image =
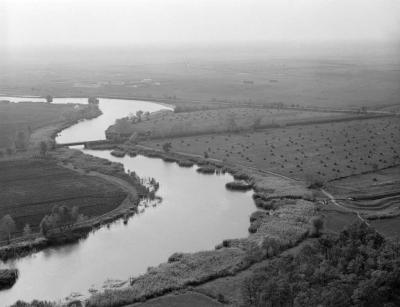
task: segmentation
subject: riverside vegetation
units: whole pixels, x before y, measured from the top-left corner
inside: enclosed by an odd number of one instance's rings
[[[359,56],[339,57],[313,47],[313,57],[303,56],[301,46],[277,49],[273,44],[254,49],[254,55],[250,56],[231,46],[226,53],[215,52],[216,57],[204,57],[195,49],[185,62],[173,60],[160,65],[146,64],[137,52],[123,52],[124,66],[108,58],[109,49],[98,50],[95,58],[91,52],[77,58],[77,65],[55,65],[50,68],[32,62],[32,74],[21,68],[6,64],[0,78],[0,90],[9,93],[27,93],[33,95],[47,95],[48,91],[71,97],[77,94],[87,96],[99,95],[137,98],[175,104],[176,113],[138,114],[119,121],[117,134],[111,127],[108,135],[128,142],[115,148],[115,154],[143,154],[162,158],[190,167],[195,164],[211,171],[229,171],[255,190],[254,199],[260,210],[250,216],[249,237],[241,239],[225,240],[215,250],[188,254],[174,253],[166,262],[131,280],[131,285],[125,289],[105,291],[90,297],[86,306],[125,306],[134,302],[141,307],[141,302],[156,297],[155,305],[169,305],[163,294],[173,292],[181,293],[193,301],[196,294],[208,298],[214,305],[253,306],[399,306],[398,246],[364,224],[348,227],[349,222],[368,216],[386,214],[389,218],[375,221],[389,225],[396,214],[395,196],[389,195],[399,189],[394,168],[398,162],[398,123],[393,114],[366,114],[368,110],[398,112],[399,76],[398,61],[379,52],[376,46],[361,46],[372,53],[360,52]],[[97,171],[87,158],[69,150],[50,151],[62,168],[73,169],[78,175],[87,176]],[[3,160],[18,150],[7,150],[20,138],[14,131],[13,138],[7,140]],[[17,302],[14,306],[49,307],[58,303],[35,301],[31,303]],[[335,196],[340,208],[317,188],[323,188]],[[109,174],[119,166],[98,164]],[[369,199],[347,200],[370,191]],[[78,307],[82,302],[70,302]],[[81,66],[88,61],[94,65]]]
[[[90,98],[89,105],[38,103],[12,103],[4,100],[0,105],[1,124],[8,129],[1,130],[0,157],[1,184],[0,227],[0,259],[5,259],[24,255],[34,250],[38,250],[50,245],[78,239],[83,236],[94,227],[131,213],[142,197],[154,197],[155,192],[153,187],[145,186],[135,173],[126,174],[122,165],[107,160],[84,155],[77,150],[65,149],[54,149],[54,137],[58,131],[74,124],[81,119],[97,117],[101,114],[97,99]],[[114,182],[110,182],[107,176],[116,177],[132,186],[136,193],[127,192]],[[125,199],[129,207],[119,208]],[[7,150],[1,151],[3,145]]]
[[[352,246],[361,244],[360,249],[349,254],[344,265],[349,266],[349,262],[364,256],[364,245],[371,244],[366,242],[375,242],[373,236],[378,240],[386,241],[373,230],[365,226],[355,226],[350,230],[351,241],[342,242],[342,236],[329,231],[321,232],[324,225],[329,217],[321,206],[316,205],[315,201],[321,196],[317,191],[311,192],[306,186],[320,187],[326,183],[319,184],[315,178],[306,182],[287,177],[281,172],[271,172],[227,159],[220,160],[211,153],[206,155],[199,150],[192,153],[179,152],[175,146],[175,138],[170,138],[158,149],[150,143],[158,140],[142,140],[132,139],[114,149],[118,156],[143,154],[154,157],[160,157],[166,161],[181,164],[198,164],[199,172],[209,173],[229,171],[238,179],[246,181],[230,185],[251,186],[255,189],[254,199],[257,205],[265,211],[258,211],[251,216],[248,238],[225,240],[214,250],[189,254],[176,253],[169,258],[168,262],[154,268],[149,268],[148,272],[130,281],[130,286],[125,289],[105,291],[94,295],[86,302],[86,306],[125,306],[129,304],[142,302],[175,291],[195,290],[226,303],[247,306],[262,306],[279,302],[283,306],[302,306],[317,305],[322,302],[317,298],[318,289],[313,276],[321,270],[321,265],[326,262],[318,255],[322,243],[341,246],[355,250]],[[358,302],[385,302],[397,299],[386,293],[382,297],[382,301],[358,293],[370,271],[364,273],[357,268],[356,278],[350,282],[351,286],[344,294],[340,292],[344,281],[340,279],[340,273],[333,273],[331,278],[339,284],[336,288],[327,281],[321,284],[324,292],[329,287],[333,292],[340,294],[337,299],[332,293],[327,296],[330,301],[321,301],[328,306],[335,306],[338,299],[342,299],[344,306],[362,306]],[[238,278],[243,274],[249,277],[237,284],[233,292],[241,291],[237,298],[223,291],[223,287],[210,291],[207,285],[219,283],[226,284],[225,279]],[[266,265],[263,271],[275,270],[281,262],[287,264],[287,270],[278,275],[278,289],[275,283],[270,283],[268,278],[252,273],[254,268]],[[304,273],[295,271],[291,262],[302,261],[304,250],[312,249],[316,258],[312,260],[309,275],[302,277]],[[75,158],[82,153],[73,153],[68,149],[65,154],[60,150],[56,153],[65,158],[64,165],[76,159],[77,167],[91,168],[84,159]],[[398,275],[390,275],[382,284],[382,288],[394,286]],[[313,289],[305,299],[301,294],[301,287]],[[290,283],[286,276],[297,274],[305,280],[296,279]],[[376,247],[391,246],[389,241]],[[326,264],[333,266],[337,258],[333,258],[334,262]],[[399,256],[393,253],[392,260]],[[291,254],[294,260],[285,257]],[[265,130],[273,134],[276,130]],[[103,144],[92,148],[103,148]],[[351,240],[362,241],[354,244]],[[22,301],[15,304],[24,306]],[[49,306],[55,305],[49,302]]]

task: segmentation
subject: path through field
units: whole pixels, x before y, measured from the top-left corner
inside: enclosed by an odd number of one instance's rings
[[[332,202],[335,205],[347,211],[353,212],[357,214],[357,216],[361,221],[365,223],[369,226],[369,223],[362,217],[358,211],[350,209],[338,203],[334,197],[328,192],[323,189],[321,189],[321,192],[327,196]]]

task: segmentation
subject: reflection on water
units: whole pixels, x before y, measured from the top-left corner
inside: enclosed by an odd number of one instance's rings
[[[13,288],[0,292],[0,305],[8,305],[19,299],[27,300],[38,299],[56,300],[64,298],[73,292],[77,292],[87,295],[90,287],[100,288],[108,278],[125,280],[132,276],[144,273],[149,266],[154,266],[165,261],[173,252],[191,252],[213,248],[224,239],[246,237],[249,224],[249,216],[255,208],[251,196],[251,192],[239,193],[226,190],[225,183],[232,180],[231,175],[204,175],[196,173],[195,168],[182,168],[174,163],[167,163],[159,159],[149,158],[143,156],[118,158],[111,155],[109,151],[82,150],[96,156],[123,163],[126,170],[134,170],[140,177],[153,177],[161,184],[157,194],[163,198],[162,202],[154,207],[150,205],[143,212],[132,217],[126,226],[121,220],[114,223],[108,228],[104,227],[92,233],[86,238],[75,244],[45,250],[35,254],[6,264],[19,268],[20,276]],[[85,122],[81,122],[75,126],[81,128],[80,135],[87,134]],[[98,122],[98,130],[103,129],[104,122],[99,119],[92,120]],[[62,137],[69,138],[76,134],[67,130]],[[139,102],[137,109],[147,110],[143,102]]]
[[[82,141],[100,140],[105,139],[105,131],[110,125],[114,124],[116,119],[128,116],[130,113],[135,114],[138,110],[153,112],[163,109],[171,109],[171,108],[154,103],[143,101],[139,101],[116,99],[99,98],[100,102],[99,106],[103,113],[103,114],[96,118],[91,120],[86,120],[79,123],[78,124],[64,130],[60,133],[56,140],[59,143],[66,143]],[[61,98],[56,100],[56,103],[61,102]],[[67,102],[67,98],[63,98]]]

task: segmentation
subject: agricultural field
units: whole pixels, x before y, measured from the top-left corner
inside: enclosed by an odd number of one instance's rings
[[[352,210],[355,210],[372,220],[382,218],[386,218],[400,215],[400,166],[384,169],[369,173],[354,176],[337,180],[330,182],[327,188],[338,198],[347,199],[341,202],[341,204]]]
[[[31,133],[36,129],[46,126],[64,121],[73,119],[73,117],[78,116],[73,104],[56,104],[34,103],[30,102],[22,103],[14,103],[0,102],[0,150],[2,154],[7,149],[14,149],[16,147],[25,147]]]
[[[107,131],[108,137],[112,138],[112,134],[121,135],[125,135],[135,133],[153,138],[175,137],[226,132],[237,132],[264,128],[281,127],[288,125],[340,119],[345,118],[362,116],[362,115],[341,113],[305,111],[295,109],[291,110],[287,109],[259,108],[243,108],[218,109],[189,112],[181,112],[175,113],[171,111],[160,112],[150,115],[141,115],[140,118],[136,117],[128,118],[124,120],[118,120],[114,126],[110,127]]]
[[[345,51],[351,56],[340,56],[341,52],[329,52],[326,47],[310,46],[304,49],[296,44],[290,47],[272,44],[258,47],[242,48],[235,46],[203,50],[198,48],[161,50],[155,48],[139,50],[137,48],[120,50],[118,60],[110,58],[110,49],[98,49],[94,58],[92,50],[70,50],[63,48],[54,59],[54,65],[38,61],[36,57],[25,56],[26,65],[3,65],[0,77],[0,92],[42,96],[51,93],[61,96],[103,96],[126,97],[168,102],[177,106],[200,106],[204,104],[224,103],[231,106],[243,102],[261,104],[279,102],[290,104],[321,106],[373,106],[397,103],[400,92],[399,83],[400,73],[397,50],[391,53],[375,46],[356,46]],[[41,54],[47,54],[51,50],[43,50]]]
[[[17,160],[0,162],[0,200],[0,217],[6,214],[10,214],[15,221],[17,226],[17,231],[22,231],[25,224],[30,224],[30,226],[36,230],[40,222],[45,215],[50,213],[52,208],[57,205],[64,205],[71,208],[76,205],[79,209],[79,212],[89,217],[103,214],[113,209],[119,205],[126,196],[126,193],[118,187],[100,178],[80,174],[76,172],[57,165],[53,162],[48,160],[31,159],[29,160]]]
[[[400,123],[397,117],[380,118],[298,126],[262,130],[254,132],[240,133],[232,133],[174,138],[168,138],[161,140],[148,140],[140,143],[141,145],[162,150],[164,143],[171,143],[171,151],[204,156],[236,164],[274,172],[296,179],[317,179],[324,182],[389,167],[400,163]]]

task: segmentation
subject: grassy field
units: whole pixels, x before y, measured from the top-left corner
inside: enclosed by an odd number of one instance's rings
[[[199,293],[193,292],[187,292],[187,293],[167,295],[161,297],[146,301],[145,303],[141,303],[125,306],[128,307],[161,307],[165,306],[184,307],[190,306],[193,307],[220,307],[224,305],[215,300],[214,300],[207,296]]]
[[[87,216],[93,216],[100,215],[113,209],[120,204],[127,194],[119,188],[101,179],[90,176],[82,175],[62,167],[58,166],[53,162],[49,161],[37,160],[24,160],[6,161],[0,162],[0,200],[0,216],[10,214],[17,224],[18,231],[21,231],[25,224],[29,224],[36,229],[44,215],[48,214],[54,205],[78,206],[80,212]]]
[[[400,163],[400,124],[397,118],[379,118],[381,119],[357,120],[353,121],[291,127],[236,134],[232,133],[176,138],[169,138],[161,140],[151,140],[140,143],[145,146],[160,149],[165,142],[170,142],[172,151],[209,156],[209,157],[233,163],[275,172],[287,176],[300,179],[307,179],[311,176],[326,181],[387,167]]]
[[[142,116],[142,119],[138,122],[137,118],[127,119],[122,123],[118,122],[107,130],[108,137],[112,137],[112,135],[135,133],[153,138],[158,138],[186,136],[226,132],[236,132],[259,129],[261,128],[282,127],[288,125],[327,120],[332,120],[349,117],[356,117],[362,115],[325,112],[319,112],[296,110],[264,108],[243,108],[227,108],[189,112],[183,112],[175,113],[170,111],[156,113],[148,117]]]
[[[153,48],[146,50],[135,48],[118,51],[118,58],[113,57],[114,50],[70,50],[63,48],[50,66],[26,55],[24,65],[4,65],[0,79],[0,92],[42,96],[50,93],[55,96],[108,96],[131,97],[150,99],[164,99],[176,105],[200,105],[206,103],[223,102],[229,105],[240,103],[263,103],[282,102],[286,104],[293,104],[327,106],[372,106],[398,103],[400,74],[398,52],[387,53],[381,48],[370,46],[340,49],[336,52],[326,52],[315,46],[305,50],[296,44],[292,46],[261,46],[257,49],[250,45],[240,51],[233,46],[220,50],[191,48],[193,49],[159,50]],[[42,54],[51,51],[45,49]]]
[[[337,198],[346,199],[341,201],[341,204],[352,210],[358,211],[371,220],[377,220],[400,215],[400,167],[398,166],[354,176],[330,182],[328,188]],[[394,230],[392,226],[392,231],[400,232],[400,228],[397,224],[392,223],[395,228]],[[380,225],[386,222],[376,222]],[[352,200],[346,200],[350,198]]]
[[[79,118],[80,114],[78,110],[74,109],[74,105],[62,104],[55,104],[33,103],[29,102],[27,103],[0,103],[0,151],[2,152],[9,148],[14,150],[17,147],[26,147],[30,134],[36,129],[53,124],[65,121],[70,121]]]

